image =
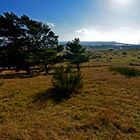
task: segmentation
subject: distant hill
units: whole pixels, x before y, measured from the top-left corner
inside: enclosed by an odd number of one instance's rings
[[[113,41],[109,42],[106,42],[102,41],[104,42],[100,41],[102,42],[92,41],[81,41],[81,43],[80,44],[87,47],[89,49],[87,50],[92,49],[140,49],[140,43],[139,45],[131,44],[120,43]],[[67,43],[65,42],[60,42],[58,43],[64,45]]]

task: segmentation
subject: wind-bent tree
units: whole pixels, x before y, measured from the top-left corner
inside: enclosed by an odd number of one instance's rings
[[[18,70],[22,69],[27,71],[27,73],[30,73],[30,66],[32,66],[38,64],[43,64],[47,73],[47,66],[51,63],[50,58],[52,61],[52,56],[56,55],[58,43],[58,36],[55,35],[51,30],[47,24],[30,19],[28,16],[24,15],[20,17],[11,12],[12,13],[5,13],[2,15],[0,15],[0,59],[1,57],[0,66],[3,67],[7,67],[9,68],[14,67]],[[34,58],[39,58],[39,60],[35,61],[37,60]],[[50,55],[50,51],[51,49],[51,53]]]
[[[32,46],[35,50],[35,52],[33,54],[34,57],[32,58],[35,60],[33,60],[36,64],[40,64],[43,65],[46,73],[47,75],[49,71],[53,65],[56,61],[58,44],[58,36],[56,36],[54,32],[52,32],[48,25],[41,22],[37,22],[29,19],[28,17],[24,15],[22,18],[22,19],[28,28],[30,33],[31,35],[32,33],[32,37],[30,38]]]
[[[67,53],[66,57],[70,62],[71,64],[75,64],[77,68],[78,71],[80,71],[80,64],[88,61],[88,56],[85,55],[86,51],[86,48],[81,45],[80,44],[80,40],[77,38],[75,38],[72,42],[68,42],[66,45]]]
[[[0,15],[0,30],[1,46],[1,50],[0,54],[2,59],[1,64],[2,67],[8,67],[8,68],[12,67],[16,67],[16,69],[23,69],[27,71],[27,73],[30,73],[28,61],[27,63],[26,58],[26,54],[27,50],[28,40],[26,33],[26,29],[24,29],[23,25],[20,18],[13,13],[5,13],[2,15]]]

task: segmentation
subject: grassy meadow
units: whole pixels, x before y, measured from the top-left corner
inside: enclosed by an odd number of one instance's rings
[[[84,75],[84,85],[81,91],[70,99],[60,102],[56,102],[49,97],[50,92],[52,75],[39,75],[32,77],[26,77],[14,76],[8,78],[7,74],[15,75],[14,72],[8,71],[1,72],[0,87],[0,140],[139,140],[140,138],[140,77],[132,77],[130,78],[124,75],[110,71],[110,67],[124,66],[140,70],[140,50],[130,50],[126,51],[122,50],[111,50],[105,51],[102,50],[90,53],[90,60],[88,63],[82,64],[82,72]]]

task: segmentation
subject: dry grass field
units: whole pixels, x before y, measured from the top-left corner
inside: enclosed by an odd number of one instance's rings
[[[51,84],[51,75],[47,76],[42,76],[42,75],[30,78],[3,78],[0,79],[1,86],[0,87],[0,140],[140,140],[140,77],[130,78],[119,74],[115,74],[109,70],[109,66],[103,66],[99,67],[86,67],[82,68],[82,72],[84,75],[84,86],[80,93],[67,100],[65,100],[62,102],[56,102],[52,99],[47,96],[49,94],[49,89],[52,85]]]

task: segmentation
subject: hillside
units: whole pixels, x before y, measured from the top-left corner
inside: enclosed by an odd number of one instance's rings
[[[108,42],[100,41],[101,42],[93,41],[81,41],[81,43],[80,44],[87,47],[87,50],[98,49],[140,49],[140,44],[135,45],[137,44],[131,44],[121,43],[113,41],[111,42],[112,41]],[[60,41],[59,44],[64,45],[68,42],[62,41]]]
[[[111,139],[116,140],[140,140],[140,103],[139,105],[140,98],[140,77],[133,78],[129,78],[125,76],[111,72],[109,69],[112,64],[111,63],[107,66],[104,66],[102,61],[98,66],[94,59],[89,62],[83,65],[82,72],[84,75],[84,86],[81,92],[70,99],[62,102],[54,102],[53,99],[49,98],[51,83],[51,75],[47,76],[40,75],[32,78],[23,78],[23,79],[16,77],[11,78],[7,78],[1,77],[0,98],[0,140],[22,139],[27,140],[31,139],[44,140],[50,140],[67,139],[71,140],[75,139],[79,140],[83,140],[87,139],[92,140],[109,140]],[[117,65],[121,65],[120,61]],[[137,66],[136,69],[140,69]]]

